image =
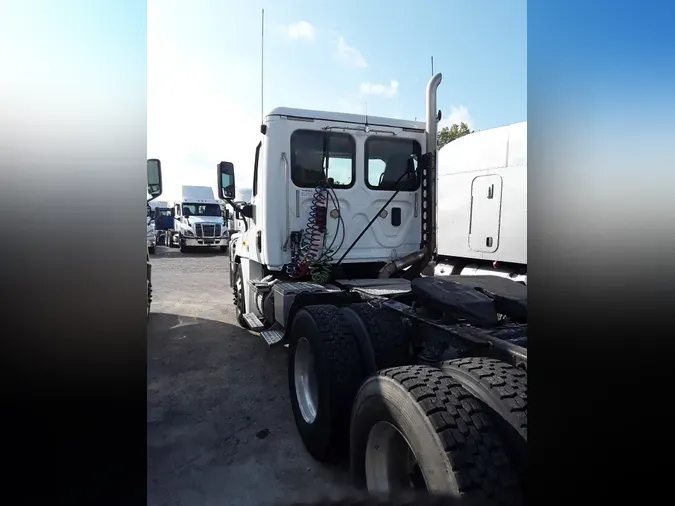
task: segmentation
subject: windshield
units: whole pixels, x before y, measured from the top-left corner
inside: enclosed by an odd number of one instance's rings
[[[182,209],[183,216],[207,216],[218,217],[222,216],[221,206],[217,204],[183,204]]]

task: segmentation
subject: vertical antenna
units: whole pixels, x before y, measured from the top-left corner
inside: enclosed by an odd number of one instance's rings
[[[434,59],[432,55],[431,58],[431,74],[433,78],[434,72]]]
[[[261,125],[264,124],[264,9],[262,9],[261,18]]]

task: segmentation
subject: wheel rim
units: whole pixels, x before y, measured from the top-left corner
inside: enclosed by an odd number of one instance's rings
[[[389,493],[406,489],[419,490],[428,490],[425,478],[409,443],[400,431],[390,423],[382,421],[375,424],[369,433],[365,458],[366,484],[369,491],[375,493]]]
[[[243,282],[240,275],[237,278],[236,286],[237,290],[237,300],[236,307],[237,311],[241,314],[244,312],[242,308],[243,304]]]
[[[306,423],[311,424],[316,418],[318,403],[318,383],[316,379],[314,367],[314,358],[309,341],[304,337],[300,337],[296,347],[294,361],[294,377],[295,391],[297,400],[301,414]]]

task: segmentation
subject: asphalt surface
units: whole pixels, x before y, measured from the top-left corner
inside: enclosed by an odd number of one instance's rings
[[[158,246],[156,255],[150,256],[153,267],[153,299],[148,327],[147,418],[148,474],[148,505],[233,505],[282,504],[300,498],[340,497],[349,492],[349,476],[346,464],[328,467],[316,462],[307,454],[295,427],[289,399],[287,373],[287,351],[285,347],[269,348],[261,337],[240,328],[236,322],[229,282],[228,254],[216,251],[181,254],[178,250]]]

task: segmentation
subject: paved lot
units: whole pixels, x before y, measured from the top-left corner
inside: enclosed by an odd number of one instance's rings
[[[217,252],[182,254],[177,250],[158,246],[156,255],[150,257],[153,264],[153,299],[148,332],[148,402],[147,425],[148,465],[148,505],[234,505],[253,505],[286,502],[299,496],[306,498],[343,495],[350,482],[346,465],[327,467],[316,462],[307,454],[296,431],[288,398],[285,347],[269,349],[261,338],[240,328],[235,320],[229,281],[227,254]]]

